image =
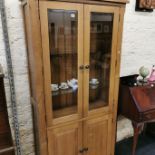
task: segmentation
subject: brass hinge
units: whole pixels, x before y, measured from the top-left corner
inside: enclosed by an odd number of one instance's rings
[[[119,13],[119,21],[120,23],[121,16]]]

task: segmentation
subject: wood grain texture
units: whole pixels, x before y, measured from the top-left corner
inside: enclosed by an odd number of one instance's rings
[[[49,155],[65,155],[63,154],[72,155],[80,155],[80,153],[79,151],[82,147],[82,124],[80,123],[75,123],[73,124],[69,124],[71,125],[64,126],[60,128],[55,128],[51,130],[48,130],[48,141]]]
[[[130,90],[132,96],[134,96],[134,101],[140,113],[141,112],[145,112],[150,110],[155,109],[155,99],[154,95],[155,91],[155,87],[145,86],[141,86],[143,87],[131,87]]]
[[[84,148],[88,148],[88,151],[86,151],[85,155],[110,155],[110,151],[111,135],[111,118],[109,114],[107,117],[100,117],[88,120],[84,122]]]
[[[38,2],[33,0],[28,0],[23,7],[23,13],[25,21],[25,28],[27,45],[28,52],[27,50],[29,62],[29,76],[31,88],[31,97],[33,101],[32,103],[34,112],[34,115],[36,119],[35,123],[36,129],[36,146],[38,146],[36,151],[42,155],[48,154],[47,153],[47,141],[46,135],[47,137],[46,130],[45,112],[44,101],[44,92],[43,79],[42,60],[42,50],[41,41],[40,24],[38,8]]]
[[[133,144],[132,155],[135,155],[136,147],[139,133],[141,132],[144,126],[144,124],[150,122],[154,122],[155,120],[155,100],[154,95],[155,91],[155,87],[151,87],[149,84],[144,86],[136,86],[135,88],[134,83],[135,83],[134,79],[136,79],[137,75],[132,75],[134,76],[130,76],[122,77],[121,79],[120,86],[119,105],[120,109],[120,113],[131,120],[133,125],[134,131],[134,137]],[[134,84],[132,85],[131,86],[131,81]]]
[[[149,9],[155,9],[155,0],[139,0],[139,6],[140,8]]]
[[[25,9],[27,38],[29,52],[30,72],[32,99],[33,106],[35,107],[35,114],[37,122],[39,122],[37,126],[39,135],[40,153],[42,155],[48,154],[53,155],[78,155],[80,149],[84,149],[84,155],[113,155],[114,151],[116,127],[117,103],[118,96],[119,74],[121,45],[123,24],[123,18],[126,0],[116,1],[118,0],[96,1],[90,1],[82,0],[78,1],[72,0],[66,0],[66,2],[46,1],[40,1],[39,4],[40,15],[41,21],[39,21],[38,7],[36,1],[29,0]],[[53,73],[51,75],[50,53],[47,9],[78,10],[78,78],[79,82],[78,101],[78,113],[54,119],[52,109],[51,90],[50,86],[51,82],[51,77]],[[109,101],[109,105],[101,108],[90,111],[88,107],[89,101],[89,70],[79,70],[80,65],[89,65],[90,43],[90,12],[95,12],[110,13],[114,14],[112,45],[112,53],[110,78]],[[57,116],[61,116],[60,111]],[[66,109],[69,111],[74,109]],[[47,142],[48,144],[48,152],[47,149]],[[70,49],[68,45],[68,52]],[[48,135],[45,134],[47,130]],[[61,48],[63,48],[62,44]]]
[[[111,151],[111,155],[114,155],[115,150],[116,134],[116,127],[117,117],[118,101],[119,84],[120,74],[120,63],[121,55],[122,41],[123,25],[124,20],[125,6],[121,7],[120,6],[119,15],[119,23],[118,30],[117,47],[116,63],[115,65],[116,69],[115,70],[115,74],[114,72],[115,76],[114,91],[114,103],[112,111],[113,111],[112,116],[113,121],[112,125],[112,129],[113,129],[111,133],[112,137],[112,142],[111,147],[112,145]]]
[[[76,119],[76,120],[82,116],[82,82],[83,84],[82,72],[79,68],[83,62],[83,18],[83,5],[79,4],[74,5],[74,4],[67,3],[53,2],[40,2],[40,11],[41,21],[42,41],[43,50],[44,76],[45,94],[46,98],[45,101],[47,118],[48,126],[51,126],[54,122],[54,125],[57,121],[58,123],[71,120]],[[50,88],[51,82],[51,76],[52,76],[50,72],[50,59],[49,41],[48,26],[48,22],[47,9],[58,9],[73,10],[78,11],[78,79],[80,82],[78,88],[78,112],[71,117],[66,116],[56,119],[53,118],[52,109],[52,105],[51,94],[52,96],[51,90],[51,86]]]
[[[92,12],[107,13],[111,13],[114,15],[113,28],[112,35],[113,33],[112,40],[111,56],[110,73],[110,81],[109,94],[109,99],[108,106],[106,106],[102,108],[89,111],[89,77],[89,70],[86,70],[84,73],[84,82],[85,80],[84,87],[84,97],[85,95],[84,101],[85,105],[84,106],[84,116],[87,116],[89,112],[89,115],[101,112],[106,112],[108,107],[108,111],[112,111],[113,102],[114,98],[113,99],[114,91],[114,79],[115,67],[117,48],[117,41],[118,31],[119,13],[119,8],[115,7],[100,6],[90,5],[84,5],[84,27],[84,33],[85,31],[84,40],[84,66],[89,65],[90,59],[90,13]]]
[[[146,86],[140,86],[134,87],[123,84],[123,81],[128,79],[128,77],[123,77],[121,78],[120,89],[119,101],[120,107],[120,112],[126,117],[136,122],[146,122],[155,120],[155,99],[154,97],[155,87],[151,87],[150,85]],[[133,77],[134,79],[134,74]]]
[[[129,3],[129,0],[96,0],[96,2],[100,2],[101,3],[106,2],[119,3],[125,3],[123,4],[128,3]],[[75,2],[73,3],[78,2],[79,4],[80,0],[76,1],[78,0],[65,0],[62,1],[68,2]],[[88,3],[95,2],[95,0],[82,0],[82,2]],[[39,0],[42,1],[53,1],[51,0]],[[57,1],[61,1],[63,0],[56,0]]]

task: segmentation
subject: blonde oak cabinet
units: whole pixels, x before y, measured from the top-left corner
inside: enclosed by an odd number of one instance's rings
[[[103,0],[105,1],[73,0],[45,1],[27,0],[29,1],[22,1],[23,7],[23,14],[25,21],[25,28],[29,62],[29,67],[31,90],[31,99],[34,111],[34,115],[36,144],[36,152],[41,155],[114,155],[117,104],[118,92],[120,59],[122,35],[123,19],[125,8],[127,1],[123,0]]]

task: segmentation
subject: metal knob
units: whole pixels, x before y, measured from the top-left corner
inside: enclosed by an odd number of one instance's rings
[[[82,153],[84,152],[84,149],[80,149],[79,152]]]
[[[82,149],[87,152],[88,151],[88,147],[86,148]]]
[[[87,65],[86,64],[85,69],[89,69],[90,67],[91,66]]]
[[[84,69],[84,65],[82,65],[79,67],[81,71],[82,70]]]

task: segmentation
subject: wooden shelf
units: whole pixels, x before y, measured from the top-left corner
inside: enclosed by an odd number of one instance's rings
[[[90,111],[91,110],[103,107],[108,106],[108,104],[102,100],[99,100],[95,102],[90,102],[89,107]]]
[[[58,118],[64,116],[70,115],[76,113],[77,111],[77,106],[70,106],[72,107],[68,107],[58,110],[54,110],[53,113],[54,118]]]
[[[77,55],[77,52],[67,52],[63,53],[59,52],[61,53],[54,53],[49,55],[52,56],[61,56],[59,57],[63,56],[70,55],[68,56],[73,55]]]
[[[77,93],[78,89],[76,90],[74,90],[71,88],[64,90],[59,90],[54,92],[53,90],[52,93],[52,98],[54,96],[63,95],[75,93]],[[105,87],[101,87],[98,83],[98,85],[90,85],[89,87],[89,91],[95,91],[99,89],[105,89]]]
[[[4,155],[14,155],[14,150],[16,149],[12,146],[7,146],[9,147],[6,147],[2,149],[0,149],[0,154],[2,155],[6,154]]]
[[[71,88],[64,90],[59,90],[54,92],[53,90],[52,93],[52,97],[55,96],[68,94],[75,93],[79,90],[77,89],[78,90],[74,90]]]

